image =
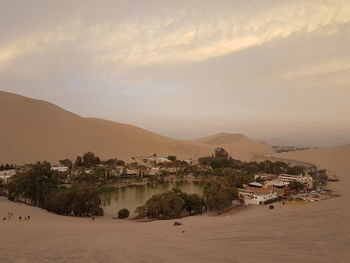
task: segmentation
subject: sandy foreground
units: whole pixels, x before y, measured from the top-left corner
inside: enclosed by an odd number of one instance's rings
[[[285,206],[278,203],[273,211],[266,206],[256,207],[218,217],[199,216],[182,219],[183,226],[172,226],[175,220],[141,223],[125,220],[113,220],[107,217],[98,218],[93,223],[92,219],[65,217],[49,213],[41,209],[7,201],[4,197],[0,199],[0,216],[6,216],[8,211],[13,212],[15,218],[10,221],[0,221],[0,262],[143,262],[350,262],[350,202],[348,189],[350,185],[350,164],[345,162],[340,163],[319,157],[320,165],[337,173],[343,180],[338,183],[333,183],[329,186],[340,193],[340,197],[307,205]],[[19,222],[18,216],[31,216],[31,220]],[[311,159],[306,156],[292,156],[294,158]],[[317,158],[311,161],[317,163]]]

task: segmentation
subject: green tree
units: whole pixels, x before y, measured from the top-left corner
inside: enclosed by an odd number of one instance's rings
[[[29,199],[31,203],[38,206],[42,206],[44,202],[46,196],[53,190],[57,188],[58,184],[58,179],[56,175],[51,171],[51,167],[50,163],[46,162],[37,162],[36,164],[32,165],[29,171],[16,175],[10,182],[8,186],[9,194],[9,199],[18,199],[20,198]]]
[[[96,160],[97,158],[93,152],[88,152],[83,154],[83,162],[85,166],[90,166],[96,164]]]
[[[205,188],[203,194],[203,198],[205,202],[208,211],[224,212],[232,206],[232,200],[235,198],[236,194],[235,189],[231,187],[226,186],[224,182],[221,180],[215,180],[217,181],[210,182]]]
[[[129,210],[128,210],[125,208],[124,208],[118,211],[118,218],[120,219],[124,219],[129,217]]]
[[[83,160],[81,156],[77,156],[76,160],[75,161],[75,165],[74,165],[76,168],[84,166],[83,165]]]
[[[197,194],[192,194],[188,195],[185,195],[185,199],[184,197],[185,202],[184,207],[187,212],[191,215],[195,215],[201,213],[202,213],[204,205],[204,200]]]
[[[294,190],[299,191],[304,189],[304,185],[303,184],[299,182],[294,180],[295,181],[293,181],[289,183],[289,187]]]
[[[179,218],[184,210],[184,206],[185,202],[178,194],[173,191],[170,191],[165,193],[154,195],[146,202],[143,209],[139,208],[137,212],[145,213],[148,218],[167,219],[172,219]]]
[[[170,155],[166,158],[172,161],[176,161],[177,159],[177,157],[173,155]]]
[[[69,168],[71,170],[73,166],[73,164],[71,160],[67,159],[62,159],[64,160],[59,160],[59,162],[61,166],[65,166]]]
[[[86,216],[103,215],[103,210],[101,206],[101,200],[98,191],[93,187],[75,185],[70,189],[62,190],[55,190],[48,194],[43,207],[49,211],[64,215]]]

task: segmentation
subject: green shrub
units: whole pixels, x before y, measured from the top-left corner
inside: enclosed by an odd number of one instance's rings
[[[120,219],[124,219],[129,217],[129,210],[128,210],[125,208],[124,208],[118,211],[118,218]]]

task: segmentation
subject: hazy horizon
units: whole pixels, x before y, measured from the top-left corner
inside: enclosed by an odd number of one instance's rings
[[[330,146],[350,143],[350,107],[348,102],[350,97],[350,2],[343,0],[321,1],[294,1],[258,0],[246,2],[238,1],[169,1],[141,1],[61,1],[56,3],[45,1],[1,1],[0,20],[0,90],[48,101],[84,117],[96,117],[135,125],[172,138],[189,139],[214,134],[219,132],[242,133],[254,139],[283,141],[293,145],[309,145]]]

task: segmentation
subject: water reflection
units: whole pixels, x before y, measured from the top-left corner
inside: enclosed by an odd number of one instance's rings
[[[170,182],[158,184],[136,185],[132,185],[125,187],[117,189],[111,192],[102,193],[101,196],[103,208],[106,215],[115,215],[119,210],[123,208],[127,208],[130,212],[133,217],[136,207],[143,205],[152,195],[165,192],[170,190],[176,187],[189,194],[193,193],[197,193],[201,196],[204,188],[204,184],[200,182],[176,181],[170,181]]]

